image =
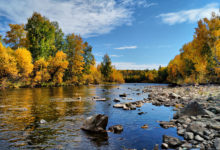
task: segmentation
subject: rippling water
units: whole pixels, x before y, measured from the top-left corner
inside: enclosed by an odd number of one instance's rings
[[[101,149],[121,149],[125,148],[148,149],[153,149],[155,144],[161,144],[163,134],[179,137],[177,136],[175,128],[165,129],[161,128],[157,122],[159,120],[167,121],[172,118],[173,114],[172,108],[163,106],[157,107],[150,104],[145,104],[138,110],[133,110],[127,111],[113,107],[114,103],[113,98],[119,98],[119,94],[124,93],[130,94],[126,97],[134,99],[132,100],[124,100],[120,98],[121,102],[141,100],[145,97],[147,97],[147,93],[142,94],[140,90],[147,86],[154,85],[156,84],[121,84],[119,85],[103,85],[93,86],[71,87],[38,88],[32,89],[9,89],[4,91],[0,91],[0,148],[3,149],[80,149],[84,150]],[[113,125],[120,124],[124,126],[124,131],[120,134],[108,133],[100,135],[89,134],[82,131],[80,129],[84,119],[89,116],[98,113],[109,115],[109,120],[108,127]],[[99,96],[108,100],[106,101],[92,101],[90,97]],[[145,124],[148,124],[149,128],[144,130],[140,127]],[[138,116],[139,111],[147,113]],[[40,123],[42,119],[46,121],[46,123]],[[77,97],[81,97],[81,100],[77,100]],[[141,93],[140,95],[136,93]]]

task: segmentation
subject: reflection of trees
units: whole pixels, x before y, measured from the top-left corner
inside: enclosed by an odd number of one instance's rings
[[[45,142],[49,139],[53,137],[56,132],[57,131],[50,128],[53,125],[58,121],[63,121],[63,117],[67,116],[77,116],[83,114],[92,110],[93,108],[92,102],[87,100],[86,101],[87,97],[95,96],[96,86],[92,87],[83,86],[81,87],[66,87],[46,88],[24,89],[14,89],[6,90],[5,93],[1,92],[0,95],[0,129],[6,129],[10,132],[1,132],[0,136],[5,136],[9,139],[13,137],[20,138],[26,141],[29,141],[29,144],[40,144]],[[43,127],[40,123],[41,118],[42,119],[46,120],[48,127]],[[67,99],[73,100],[74,101],[67,102],[64,100]],[[83,100],[76,100],[80,96]],[[54,121],[51,125],[49,121]],[[61,128],[58,130],[62,130],[62,126]]]
[[[56,138],[51,135],[55,135],[56,133],[56,131],[50,128],[37,128],[32,132],[30,132],[32,133],[28,135],[26,139],[27,140],[29,145],[34,145],[43,144],[47,142],[49,140],[47,139]]]

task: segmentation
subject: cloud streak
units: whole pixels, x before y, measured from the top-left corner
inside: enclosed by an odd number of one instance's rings
[[[138,64],[131,62],[113,62],[113,65],[117,68],[115,69],[124,70],[138,70],[153,69],[158,69],[160,65],[161,66],[167,66],[163,64]]]
[[[136,0],[74,0],[19,0],[10,0],[10,2],[7,0],[0,0],[0,20],[4,20],[6,22],[0,22],[0,26],[4,28],[0,30],[0,32],[5,32],[4,30],[6,29],[5,24],[12,23],[25,23],[28,17],[30,17],[35,10],[53,21],[57,21],[65,33],[75,33],[79,34],[84,37],[90,37],[108,33],[117,27],[123,25],[131,25],[132,23],[134,11],[133,7],[150,7],[156,4],[149,3],[145,0],[141,0],[137,2]]]
[[[160,15],[156,17],[158,17],[162,19],[162,22],[167,24],[172,25],[180,23],[187,22],[192,23],[198,21],[200,19],[207,17],[207,18],[211,18],[212,14],[212,12],[219,13],[219,4],[217,3],[211,3],[201,8],[195,9],[184,10],[176,12],[166,13],[160,14]]]
[[[136,46],[124,46],[115,48],[113,48],[119,50],[132,49],[136,49],[138,47]]]
[[[117,58],[122,56],[124,55],[117,55],[113,54],[109,56],[112,57],[113,57]]]

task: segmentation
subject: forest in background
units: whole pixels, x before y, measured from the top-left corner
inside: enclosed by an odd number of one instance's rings
[[[220,83],[220,16],[213,13],[211,19],[204,18],[204,19],[198,21],[198,25],[195,29],[195,33],[191,42],[185,44],[180,50],[180,54],[176,56],[173,60],[170,61],[167,67],[161,67],[157,70],[123,70],[121,71],[123,75],[126,82],[140,82],[163,83],[186,84],[197,84]]]
[[[0,84],[2,88],[7,87],[31,87],[48,86],[71,85],[94,84],[98,84],[104,82],[115,82],[122,83],[124,82],[122,74],[113,67],[110,59],[107,53],[103,58],[103,62],[97,66],[92,51],[92,47],[78,35],[73,33],[65,36],[57,22],[52,22],[47,18],[36,12],[34,12],[32,16],[27,20],[27,24],[9,24],[10,30],[6,33],[4,37],[0,36]]]
[[[167,67],[161,67],[157,70],[116,70],[114,66],[112,66],[110,57],[107,54],[103,56],[103,61],[97,65],[93,54],[92,53],[92,47],[78,35],[73,33],[65,36],[57,22],[51,22],[50,20],[38,13],[34,12],[32,16],[27,20],[27,24],[9,24],[10,29],[3,38],[0,34],[0,87],[29,87],[48,86],[71,85],[96,84],[110,82],[115,82],[119,83],[128,82],[139,82],[162,83],[187,84],[195,84],[220,83],[220,38],[220,16],[213,14],[211,19],[204,18],[204,19],[198,21],[198,25],[195,29],[195,33],[191,42],[185,44],[180,50],[180,54],[170,61]]]

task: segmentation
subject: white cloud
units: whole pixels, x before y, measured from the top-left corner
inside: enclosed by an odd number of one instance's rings
[[[219,4],[217,3],[211,3],[201,8],[193,9],[178,11],[179,12],[166,13],[160,14],[158,17],[162,18],[162,21],[167,24],[172,25],[179,23],[187,22],[191,22],[190,23],[198,21],[200,19],[207,17],[207,18],[211,18],[212,14],[212,12],[219,13]]]
[[[83,0],[31,0],[0,0],[0,19],[5,17],[8,23],[25,23],[28,17],[30,17],[34,11],[38,12],[45,16],[53,21],[57,21],[65,33],[75,33],[79,34],[84,37],[89,37],[107,33],[114,29],[118,26],[125,25],[131,25],[134,11],[133,7],[138,6],[143,7],[149,7],[154,5],[152,3],[148,3],[144,0],[140,0],[140,2],[138,2],[135,0]],[[0,32],[3,32],[3,29],[0,29]],[[0,23],[2,27],[2,20]],[[139,3],[142,2],[142,6]],[[131,1],[129,2],[125,1]]]
[[[113,54],[109,56],[112,57],[117,57],[115,58],[120,57],[124,55],[117,55]]]
[[[141,7],[146,7],[144,8],[150,7],[155,5],[159,5],[156,3],[151,3],[147,1],[149,0],[122,0],[122,4],[127,5],[131,5]]]
[[[153,69],[158,69],[160,65],[161,66],[167,66],[163,64],[138,64],[131,62],[113,62],[113,65],[117,68],[115,69],[124,70],[138,70]]]
[[[116,49],[120,50],[131,49],[136,49],[138,47],[136,46],[122,46],[124,47],[113,48]]]

